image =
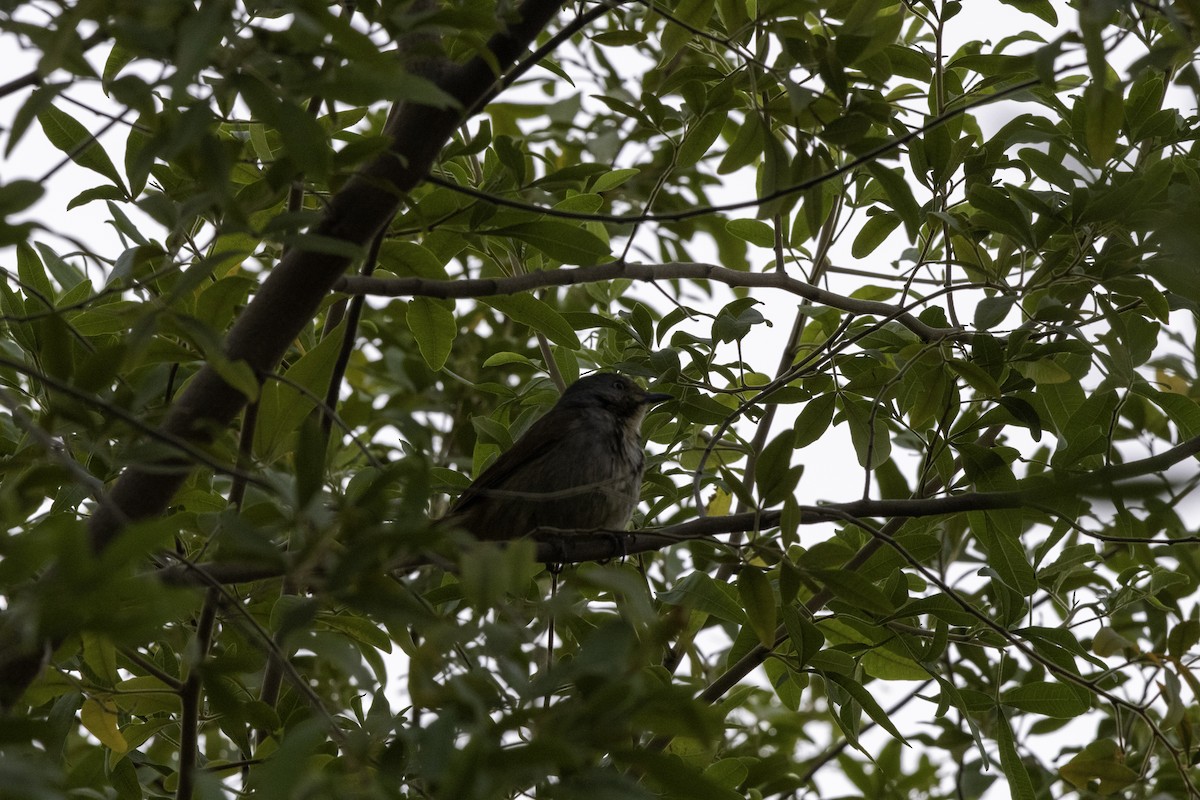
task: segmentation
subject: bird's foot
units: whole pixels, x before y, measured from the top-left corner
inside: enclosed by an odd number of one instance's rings
[[[598,530],[596,533],[606,538],[610,541],[612,548],[612,555],[596,563],[605,564],[610,562],[614,559],[624,560],[628,555],[626,545],[628,535],[625,531],[607,530]]]

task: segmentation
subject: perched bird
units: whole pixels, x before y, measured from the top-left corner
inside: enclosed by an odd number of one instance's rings
[[[464,491],[445,518],[447,522],[463,528],[481,540],[511,540],[541,528],[572,530],[625,529],[639,498],[645,460],[639,428],[649,406],[673,398],[668,394],[647,392],[627,377],[601,372],[582,378],[567,388],[555,406],[543,416]]]

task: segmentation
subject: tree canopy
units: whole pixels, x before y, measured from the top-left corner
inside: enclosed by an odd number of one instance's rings
[[[0,6],[0,36],[31,54],[37,68],[4,84],[6,176],[0,186],[0,519],[0,797],[745,798],[1200,797],[1196,489],[1200,431],[1196,320],[1200,307],[1199,3],[1195,0],[677,0],[48,1]],[[619,370],[675,397],[647,416],[648,472],[633,527],[485,544],[431,520],[582,373]],[[11,164],[22,143],[41,137],[58,152],[43,164]]]

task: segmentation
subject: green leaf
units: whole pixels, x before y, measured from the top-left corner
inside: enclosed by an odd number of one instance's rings
[[[844,689],[857,702],[873,721],[902,743],[907,744],[907,740],[902,736],[889,717],[870,692],[862,684],[850,677],[836,672],[825,672],[824,677]]]
[[[480,301],[516,321],[527,325],[536,331],[545,334],[551,341],[572,349],[578,349],[581,345],[574,330],[561,315],[546,303],[528,294],[480,298]]]
[[[675,59],[679,52],[693,37],[692,30],[705,30],[716,6],[715,0],[680,0],[671,10],[671,16],[660,38],[660,47],[662,54],[659,64],[665,65]],[[676,20],[684,24],[675,24]]]
[[[180,701],[176,690],[155,676],[146,675],[127,679],[117,684],[117,693],[113,695],[113,700],[120,710],[133,715],[146,716],[158,713],[178,714]]]
[[[645,34],[637,31],[623,30],[616,30],[598,33],[590,37],[591,41],[602,46],[613,47],[627,46],[644,42],[647,38]]]
[[[749,773],[747,765],[738,758],[723,758],[705,767],[702,774],[704,778],[712,780],[721,785],[731,789],[737,788],[747,778]]]
[[[51,104],[56,97],[66,88],[66,84],[45,83],[31,92],[26,100],[12,117],[7,134],[7,140],[4,151],[5,156],[10,156],[41,110]]]
[[[1141,776],[1125,764],[1125,755],[1118,743],[1110,739],[1103,739],[1091,742],[1059,769],[1059,775],[1083,794],[1088,791],[1093,781],[1099,781],[1095,789],[1100,795],[1110,795],[1121,791],[1140,780]]]
[[[704,572],[692,572],[673,586],[670,590],[660,593],[657,598],[659,602],[691,609],[714,616],[720,619],[740,625],[747,624],[746,613],[728,584],[718,582]]]
[[[1049,183],[1067,191],[1072,191],[1081,181],[1081,176],[1066,167],[1061,158],[1056,158],[1034,148],[1023,148],[1018,151],[1019,158],[1034,170],[1036,175]]]
[[[102,82],[106,87],[111,84],[123,68],[135,58],[136,54],[128,50],[119,43],[115,43],[110,51],[102,72]]]
[[[874,615],[888,616],[895,611],[895,605],[873,583],[856,572],[838,569],[814,569],[805,571],[831,591],[839,600]]]
[[[869,217],[867,221],[856,236],[851,247],[851,254],[856,258],[865,258],[875,251],[900,224],[902,220],[897,216],[885,213]]]
[[[735,219],[727,222],[725,228],[731,234],[756,246],[764,248],[775,248],[775,232],[772,226],[762,220],[752,219]]]
[[[670,788],[670,794],[661,796],[700,798],[707,800],[744,800],[743,794],[721,785],[706,775],[699,772],[676,755],[659,752],[646,748],[619,751],[615,759],[631,764],[637,772],[646,774],[661,786]],[[594,796],[590,792],[585,796]]]
[[[1069,384],[1074,384],[1075,380],[1070,372],[1051,358],[1044,358],[1034,361],[1016,361],[1011,364],[1020,374],[1038,384],[1040,389],[1042,385]]]
[[[127,190],[120,174],[106,152],[87,129],[71,116],[52,105],[46,105],[38,111],[37,117],[48,140],[57,148],[68,155],[75,163],[99,173],[110,180],[128,197]]]
[[[717,169],[718,174],[725,175],[736,171],[754,162],[764,151],[765,129],[758,115],[753,112],[747,112],[734,138]]]
[[[423,358],[431,370],[438,371],[444,366],[453,346],[457,331],[457,321],[453,312],[437,300],[424,297],[416,297],[408,302],[406,313],[406,322],[416,341]]]
[[[798,414],[794,428],[795,432],[794,448],[798,449],[803,448],[817,441],[827,432],[832,421],[836,405],[836,395],[831,392],[824,394],[818,395],[807,402]]]
[[[875,160],[867,165],[867,170],[883,190],[886,199],[905,224],[909,240],[916,240],[921,222],[921,209],[914,198],[911,186],[902,171],[890,169]]]
[[[979,330],[990,330],[1005,320],[1018,299],[1015,295],[998,295],[983,298],[977,303],[974,316],[974,325]]]
[[[289,382],[307,390],[307,395],[282,382],[267,380],[262,387],[259,400],[257,422],[254,433],[254,452],[266,463],[274,461],[293,440],[295,431],[316,406],[316,399],[324,399],[341,345],[344,323],[328,334],[310,350],[294,362],[283,374]]]
[[[81,269],[74,264],[65,260],[47,245],[41,242],[34,242],[35,246],[41,255],[46,268],[61,287],[69,293],[81,286],[87,281],[87,277]],[[92,284],[88,283],[88,289],[78,289],[82,292],[88,291]]]
[[[1001,767],[1008,782],[1012,800],[1035,800],[1035,791],[1029,774],[1017,751],[1012,730],[1004,713],[1000,711],[997,715],[995,730],[995,737],[999,751]]]
[[[821,621],[820,628],[826,635],[830,645],[860,653],[858,663],[864,673],[880,680],[927,680],[930,672],[905,653],[916,648],[906,647],[902,637],[906,635],[897,632],[897,638],[885,639],[880,633],[882,629],[874,622],[868,622],[844,615]],[[920,644],[913,636],[910,644]]]
[[[66,208],[69,210],[97,200],[122,200],[125,196],[124,191],[116,186],[105,184],[83,190],[68,202]]]
[[[949,370],[941,363],[929,367],[915,369],[903,376],[902,389],[899,399],[901,410],[908,415],[911,427],[915,430],[927,429],[937,421],[944,419],[958,403],[959,395],[958,388]]]
[[[1037,589],[1036,573],[1028,559],[1019,537],[1020,511],[993,510],[984,512],[970,512],[967,517],[971,530],[982,546],[987,556],[987,564],[1005,584],[1025,597],[1032,595]]]
[[[561,263],[584,266],[595,264],[611,255],[608,243],[578,224],[573,224],[555,220],[542,220],[535,222],[518,224],[486,232],[492,236],[506,236],[526,242]]]
[[[519,364],[533,368],[537,368],[537,366],[532,360],[525,356],[520,354],[506,351],[502,351],[494,354],[486,359],[481,366],[485,368],[500,366],[506,366],[512,364]]]
[[[241,95],[253,113],[256,121],[264,123],[278,132],[286,154],[298,170],[313,178],[321,178],[329,174],[333,161],[333,153],[326,132],[314,116],[290,99],[281,97],[261,81],[240,72],[236,84]]]
[[[990,374],[972,361],[968,361],[956,359],[949,359],[946,365],[982,396],[990,398],[1000,398],[1001,390],[999,386]]]
[[[450,279],[442,260],[428,248],[416,242],[387,240],[382,244],[379,256],[380,264],[398,275],[424,278],[434,280],[445,280]]]
[[[288,726],[279,748],[253,770],[247,783],[247,792],[256,797],[273,800],[293,797],[298,793],[301,782],[312,773],[306,767],[307,761],[315,756],[325,739],[324,720],[310,718]]]
[[[966,610],[949,596],[945,594],[940,593],[926,597],[912,600],[896,611],[892,618],[899,619],[919,615],[927,615],[951,625],[962,627],[971,627],[979,622],[978,618]]]
[[[1125,109],[1126,123],[1131,133],[1131,138],[1135,140],[1147,138],[1147,133],[1155,129],[1155,121],[1159,118],[1165,93],[1165,84],[1162,76],[1151,71],[1147,71],[1130,87]]]
[[[887,416],[883,413],[872,415],[873,405],[863,400],[847,397],[843,400],[846,419],[848,423],[852,441],[860,465],[869,469],[875,469],[890,458],[892,443],[885,420]]]
[[[1051,0],[999,0],[1004,4],[1026,13],[1034,15],[1051,26],[1058,27],[1058,16]]]
[[[125,145],[124,165],[129,182],[131,197],[138,197],[145,188],[154,161],[150,147],[152,138],[145,128],[151,128],[149,121],[144,114],[129,130]]]
[[[42,310],[49,310],[53,308],[57,293],[46,272],[42,262],[34,248],[26,243],[20,243],[17,248],[17,259],[18,275],[27,298],[36,300]]]
[[[1105,658],[1124,654],[1133,655],[1138,652],[1137,646],[1112,628],[1106,626],[1099,629],[1093,638],[1091,650],[1097,655]]]
[[[783,501],[784,497],[793,494],[803,467],[793,468],[791,464],[794,448],[795,435],[793,430],[786,429],[765,446],[759,458],[755,471],[755,484],[763,506],[770,507],[777,505]]]
[[[1121,126],[1124,120],[1124,99],[1120,86],[1104,87],[1092,82],[1085,88],[1083,97],[1086,114],[1085,139],[1094,164],[1103,164],[1113,156]]]
[[[773,589],[765,573],[757,568],[747,566],[738,571],[737,588],[750,625],[761,644],[769,648],[774,645],[777,622],[777,606]]]
[[[36,181],[25,179],[17,179],[0,186],[0,218],[11,216],[25,210],[35,204],[44,195],[44,187]]]
[[[768,218],[786,211],[799,200],[799,195],[795,193],[783,196],[775,196],[777,192],[783,191],[792,185],[792,160],[784,143],[778,136],[768,131],[766,135],[762,161],[758,171],[758,193],[760,197],[769,198],[760,204],[758,212],[760,217]]]
[[[240,392],[250,403],[255,401],[259,398],[260,387],[256,373],[244,359],[232,360],[217,352],[208,353],[207,362],[226,383]]]
[[[368,618],[347,613],[318,612],[317,621],[330,629],[342,632],[361,643],[385,652],[391,652],[392,646],[391,640],[386,632]]]
[[[727,115],[723,112],[714,112],[703,117],[695,124],[688,128],[687,132],[677,151],[675,166],[679,169],[685,169],[693,166],[707,155],[724,127]]]
[[[593,213],[599,210],[604,204],[604,198],[597,194],[588,194],[572,195],[554,204],[553,209],[577,213]]]
[[[293,439],[294,445],[292,462],[294,466],[294,497],[297,508],[306,508],[314,498],[318,496],[326,480],[326,465],[329,441],[329,437],[322,429],[317,419],[311,414],[304,418]]]
[[[1190,397],[1174,392],[1157,390],[1144,383],[1137,383],[1134,388],[1135,392],[1147,398],[1162,410],[1174,424],[1178,426],[1182,435],[1188,438],[1200,435],[1200,404]]]
[[[618,169],[606,172],[596,177],[590,188],[592,192],[601,193],[611,190],[623,184],[631,178],[640,173],[640,170],[635,168],[626,168],[624,169]]]
[[[84,661],[100,681],[100,685],[106,688],[110,688],[116,685],[120,679],[117,667],[116,650],[111,640],[106,637],[91,633],[85,633],[81,635],[83,647]]]
[[[984,214],[976,220],[976,224],[984,228],[991,228],[1007,234],[1022,243],[1032,246],[1031,225],[1024,212],[1008,195],[996,188],[977,182],[970,185],[967,194],[968,199],[973,207]]]
[[[1025,712],[1056,718],[1069,719],[1077,717],[1085,713],[1089,707],[1071,688],[1058,683],[1044,682],[1039,681],[1022,684],[1001,694],[1001,703]]]
[[[797,611],[794,605],[785,603],[780,609],[781,615],[794,651],[798,666],[805,666],[816,656],[825,642],[825,637],[821,630],[806,616]]]
[[[873,648],[863,654],[860,661],[864,673],[881,680],[894,681],[902,680],[913,681],[922,681],[928,679],[929,671],[912,658],[897,652],[896,646],[889,645]]]

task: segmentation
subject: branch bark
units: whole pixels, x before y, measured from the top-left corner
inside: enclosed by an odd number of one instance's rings
[[[683,279],[716,281],[729,286],[781,289],[811,302],[859,314],[870,314],[893,318],[927,342],[959,337],[964,332],[957,328],[940,328],[928,325],[897,306],[882,302],[851,298],[825,290],[777,271],[762,273],[743,272],[711,264],[686,262],[669,262],[660,265],[617,263],[602,264],[569,269],[539,271],[505,278],[442,281],[417,278],[389,278],[354,276],[343,277],[334,284],[334,290],[356,295],[368,294],[383,296],[423,296],[443,298],[459,298],[508,295],[554,286],[566,286],[621,279],[650,282]]]
[[[456,106],[440,108],[408,102],[395,107],[385,128],[392,145],[333,196],[313,234],[362,247],[392,219],[404,196],[427,176],[433,162],[469,110],[492,90],[500,76],[496,73],[515,63],[560,10],[566,0],[524,0],[509,28],[491,37],[484,54],[460,65],[448,65],[430,78],[455,101]],[[305,250],[294,247],[271,272],[225,338],[224,353],[231,361],[244,361],[261,376],[275,370],[295,338],[311,322],[321,302],[351,262],[350,256]],[[155,517],[164,511],[195,465],[187,457],[180,456],[130,467],[124,471],[90,520],[88,535],[93,552],[102,552],[128,522]],[[173,404],[163,428],[164,436],[203,446],[224,430],[249,400],[245,395],[224,381],[210,365],[200,371]],[[16,700],[38,673],[54,642],[32,640],[22,623],[6,612],[0,620],[0,707]],[[21,80],[1,88],[10,92]]]
[[[928,498],[865,500],[800,507],[800,525],[860,519],[885,518],[895,521],[902,519],[981,511],[1035,507],[1076,497],[1079,493],[1112,486],[1118,482],[1156,474],[1200,454],[1200,435],[1154,456],[1085,473],[1043,475],[1024,481],[1021,489],[999,492],[972,492]],[[780,525],[780,509],[705,517],[669,526],[632,531],[599,530],[577,531],[546,531],[533,536],[537,541],[536,560],[545,563],[572,563],[600,561],[662,549],[679,543],[721,535],[768,529]],[[203,585],[240,583],[279,577],[287,571],[284,564],[235,564],[177,565],[158,571],[159,578],[172,585]],[[1194,544],[1197,537],[1181,537],[1171,543]],[[408,569],[427,563],[414,561],[403,566]],[[1130,538],[1128,542],[1149,541]]]
[[[334,195],[313,234],[364,247],[393,217],[404,195],[423,180],[446,142],[463,120],[464,113],[491,90],[498,77],[492,65],[512,65],[560,10],[564,0],[525,0],[519,11],[519,20],[488,42],[489,57],[479,56],[461,65],[449,65],[431,79],[457,102],[456,108],[437,108],[415,103],[402,103],[389,118],[386,130],[392,142],[388,151],[373,161]],[[260,375],[271,371],[278,365],[296,336],[310,323],[322,300],[352,261],[347,255],[294,249],[273,269],[226,337],[225,354],[233,361],[244,360]],[[169,434],[193,442],[211,441],[247,403],[247,397],[222,379],[215,369],[205,366],[174,403],[163,429]],[[122,474],[110,493],[111,504],[129,520],[145,519],[162,513],[190,471],[190,465],[180,459],[168,464],[133,465]],[[111,542],[126,521],[103,505],[92,518],[89,531],[92,548],[99,553]]]

